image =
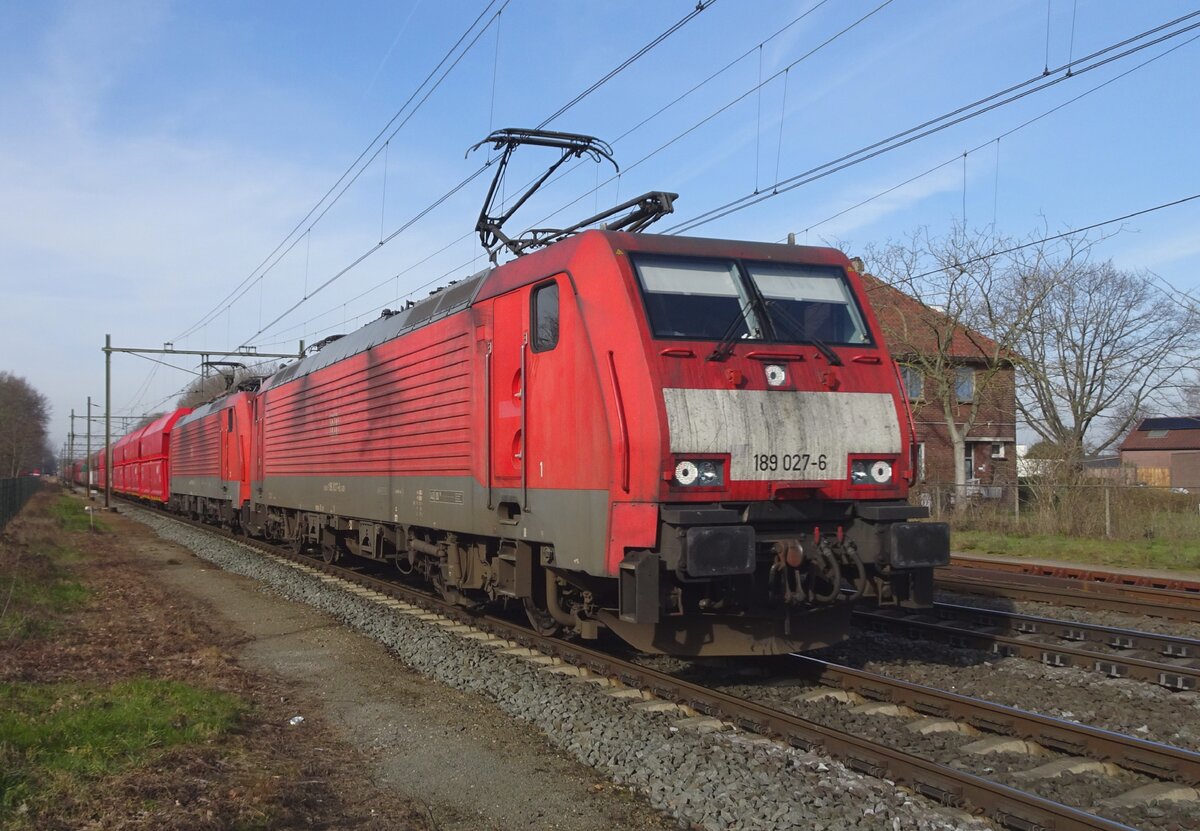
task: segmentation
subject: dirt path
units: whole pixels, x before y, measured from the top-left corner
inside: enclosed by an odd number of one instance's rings
[[[335,621],[310,608],[267,593],[250,580],[215,569],[180,546],[162,540],[140,525],[122,518],[114,523],[138,568],[173,597],[177,605],[187,605],[236,646],[231,651],[238,662],[255,673],[278,679],[287,692],[271,708],[271,716],[279,725],[300,714],[306,721],[286,730],[309,745],[322,739],[306,735],[313,719],[324,723],[365,757],[352,770],[363,781],[422,806],[431,825],[440,830],[503,829],[606,831],[674,826],[629,793],[609,785],[590,770],[558,754],[529,726],[515,721],[484,700],[421,678],[396,660],[377,643],[340,627]]]

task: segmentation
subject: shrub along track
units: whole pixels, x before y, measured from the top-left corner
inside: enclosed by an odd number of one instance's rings
[[[802,749],[820,748],[853,770],[894,781],[943,804],[968,807],[1007,827],[1019,829],[1119,829],[1132,827],[1037,794],[1034,788],[1017,787],[960,769],[965,765],[942,764],[852,732],[813,722],[780,707],[725,692],[645,665],[569,641],[541,637],[505,618],[475,613],[403,584],[335,564],[327,564],[273,545],[234,536],[202,524],[171,518],[176,522],[226,537],[264,557],[319,580],[335,584],[384,609],[428,621],[462,637],[483,643],[562,675],[613,688],[609,695],[630,699],[638,707],[682,714],[694,727],[713,730],[738,729]],[[1172,791],[1196,794],[1187,784],[1199,780],[1200,758],[1190,752],[979,701],[841,667],[812,664],[812,670],[819,680],[894,708],[900,704],[935,721],[960,720],[972,729],[983,729],[1037,741],[1073,754],[1085,751],[1096,764],[1124,764],[1129,769],[1167,781],[1112,800],[1110,815],[1136,815],[1145,801]],[[828,697],[818,690],[812,700]],[[1035,780],[1048,778],[1044,771]]]

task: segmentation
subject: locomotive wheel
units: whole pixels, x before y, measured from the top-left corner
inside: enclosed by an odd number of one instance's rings
[[[529,622],[537,634],[546,637],[552,637],[558,635],[562,626],[546,611],[537,607],[531,599],[525,597],[523,604]]]
[[[320,546],[321,559],[328,564],[332,564],[336,562],[340,559],[340,553],[337,548],[336,542],[332,540],[323,539]]]

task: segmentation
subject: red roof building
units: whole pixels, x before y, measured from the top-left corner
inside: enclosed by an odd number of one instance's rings
[[[1016,428],[1015,369],[1002,348],[994,341],[873,276],[864,274],[863,280],[893,356],[900,365],[902,378],[909,395],[919,444],[918,480],[933,485],[954,483],[954,447],[949,435],[944,405],[930,372],[943,361],[947,380],[952,372],[956,401],[951,403],[954,420],[960,427],[974,416],[963,450],[969,483],[978,486],[976,494],[998,498],[1003,495],[1003,488],[1016,483]]]

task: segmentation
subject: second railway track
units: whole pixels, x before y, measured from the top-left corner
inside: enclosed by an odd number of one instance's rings
[[[1144,582],[1121,582],[1116,579],[1109,581],[1066,575],[1059,570],[1046,573],[1020,571],[1015,568],[993,567],[991,561],[983,560],[971,561],[969,566],[956,558],[950,567],[938,569],[936,577],[938,588],[956,593],[1017,600],[1024,600],[1096,610],[1103,610],[1191,623],[1200,623],[1200,592],[1189,587],[1193,584],[1174,581]],[[1081,574],[1101,574],[1079,570]]]
[[[957,646],[992,652],[1003,657],[1023,657],[1054,667],[1072,667],[1098,672],[1113,678],[1127,678],[1155,683],[1173,690],[1200,690],[1200,641],[1127,629],[938,602],[929,612],[912,613],[900,610],[856,611],[856,621],[864,627],[884,631],[902,631],[912,637],[931,639]]]

